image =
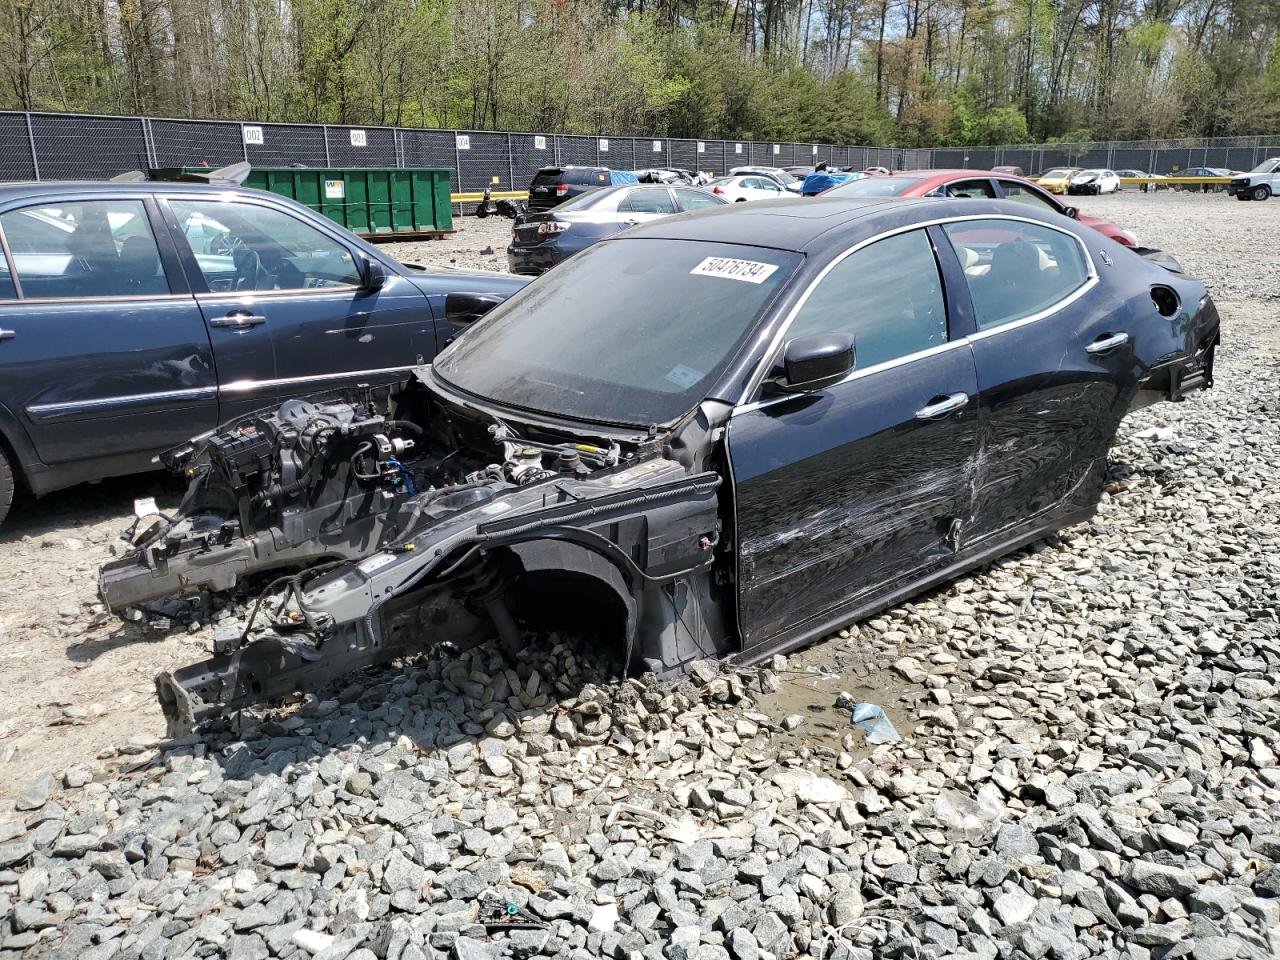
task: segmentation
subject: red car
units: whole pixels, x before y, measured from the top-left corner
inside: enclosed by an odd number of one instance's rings
[[[848,197],[943,197],[1002,198],[1047,208],[1073,218],[1125,246],[1138,247],[1137,238],[1133,233],[1105,219],[1080,213],[1077,208],[1065,204],[1037,185],[1023,178],[1004,173],[967,170],[918,170],[900,172],[850,181],[830,188],[820,195]]]

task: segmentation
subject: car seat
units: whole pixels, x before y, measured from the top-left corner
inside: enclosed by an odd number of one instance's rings
[[[142,236],[131,236],[124,240],[119,251],[118,268],[125,283],[137,293],[150,295],[169,293],[158,251],[150,237]]]

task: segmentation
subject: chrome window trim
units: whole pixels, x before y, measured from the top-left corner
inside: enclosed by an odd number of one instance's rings
[[[121,302],[132,303],[136,302],[143,303],[171,301],[190,301],[192,296],[190,293],[169,294],[130,295],[109,295],[86,297],[24,297],[17,299],[10,298],[0,299],[0,305],[53,304],[84,304]]]
[[[240,380],[225,384],[220,384],[217,389],[218,395],[242,395],[259,389],[362,377],[405,372],[416,368],[420,364],[411,364],[403,366],[339,372],[300,377],[268,379],[264,380]]]
[[[862,371],[855,370],[832,387],[856,378],[857,374],[876,372],[939,352],[946,347],[986,337],[997,332],[1016,328],[1041,319],[1059,311],[1084,295],[1099,281],[1099,275],[1086,243],[1074,233],[1033,218],[1006,214],[969,214],[936,218],[884,232],[855,244],[828,263],[808,285],[794,305],[789,310],[765,351],[763,357],[739,398],[732,415],[747,407],[753,410],[785,398],[781,397],[752,402],[750,398],[758,391],[771,368],[793,322],[815,289],[835,267],[854,254],[878,241],[916,230],[924,230],[931,226],[987,220],[1002,220],[1028,224],[1056,231],[1070,238],[1078,245],[1085,261],[1087,272],[1086,280],[1068,296],[1034,315],[983,331],[977,331],[962,338],[872,366]],[[945,279],[939,264],[939,276],[945,288]]]
[[[944,353],[956,348],[968,345],[968,337],[959,340],[951,341],[867,367],[861,370],[853,370],[844,378],[824,389],[829,389],[878,373],[936,355]],[[731,417],[767,407],[784,400],[792,399],[792,395],[781,395],[756,401],[735,407],[731,413]]]
[[[344,285],[319,288],[298,288],[266,290],[201,291],[193,295],[198,302],[210,299],[236,299],[245,301],[245,306],[259,298],[275,299],[284,296],[312,296],[331,293],[348,294],[358,292],[365,289],[358,285]]]

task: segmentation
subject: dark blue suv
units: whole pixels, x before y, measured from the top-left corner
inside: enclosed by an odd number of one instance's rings
[[[414,365],[428,361],[469,322],[527,282],[501,274],[430,271],[399,263],[321,215],[280,196],[248,189],[190,184],[56,183],[0,184],[0,521],[6,515],[18,482],[38,495],[79,482],[152,469],[155,454],[249,411],[300,393],[347,385],[395,381]]]

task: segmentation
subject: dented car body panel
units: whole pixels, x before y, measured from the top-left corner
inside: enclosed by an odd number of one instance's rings
[[[113,610],[201,590],[225,590],[275,566],[290,569],[262,592],[264,615],[215,658],[159,680],[166,711],[177,728],[243,703],[309,688],[355,668],[442,642],[469,644],[495,632],[511,647],[548,628],[582,630],[615,648],[622,670],[672,671],[708,654],[753,660],[804,642],[1090,514],[1098,502],[1115,429],[1128,409],[1210,387],[1219,320],[1202,283],[1158,267],[1075,222],[996,201],[817,199],[674,217],[602,243],[513,297],[396,389],[296,406],[198,443],[182,456],[194,486],[174,522],[154,523],[131,554],[103,568],[102,594]],[[220,459],[243,444],[259,452],[236,479]]]

